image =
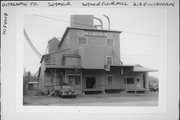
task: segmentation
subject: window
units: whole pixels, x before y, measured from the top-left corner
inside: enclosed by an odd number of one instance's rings
[[[69,76],[69,84],[72,85],[73,85],[74,77],[75,76]]]
[[[112,56],[106,56],[106,63],[107,65],[111,65],[113,63],[113,59]]]
[[[78,44],[83,44],[81,45],[87,44],[87,40],[86,37],[78,37]]]
[[[79,76],[75,76],[75,85],[80,85],[80,83],[81,79],[80,81],[81,77]]]
[[[107,77],[108,85],[113,85],[113,76],[112,75],[108,75]]]
[[[114,39],[106,39],[106,45],[109,46],[114,46]]]
[[[134,84],[134,78],[132,77],[128,77],[127,80],[127,84]]]

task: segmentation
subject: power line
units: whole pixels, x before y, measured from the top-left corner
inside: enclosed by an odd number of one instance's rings
[[[24,28],[24,35],[28,43],[36,55],[40,58],[42,58],[42,56],[37,50],[34,46],[26,32]]]
[[[135,34],[143,36],[155,37],[159,37],[159,36],[147,34],[134,32],[126,31],[122,31],[128,33]]]
[[[92,27],[92,26],[85,24],[74,22],[61,19],[49,17],[35,14],[32,15],[36,16],[48,19],[55,20],[68,23],[74,23],[79,25],[83,25],[88,27]],[[134,32],[128,31],[123,30],[122,32],[124,32],[134,34],[145,36],[154,37],[158,37],[158,36],[147,34]]]
[[[34,16],[38,16],[44,18],[55,20],[68,23],[74,23],[80,25],[88,26],[89,27],[93,27],[89,25],[76,22],[71,22],[66,20],[55,18],[48,17],[40,15],[33,14]]]

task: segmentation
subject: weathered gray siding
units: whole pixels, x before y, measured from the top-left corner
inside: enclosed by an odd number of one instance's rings
[[[106,77],[105,84],[106,82],[106,89],[125,89],[124,77],[125,76],[121,74],[121,70],[118,68],[119,69],[114,68],[112,69],[110,69],[112,70],[108,72],[108,71],[105,73]],[[107,77],[108,75],[112,75],[113,77],[113,81],[111,82],[113,82],[111,86],[110,84],[109,86]]]
[[[79,52],[79,53],[81,57],[81,63],[83,68],[92,69],[104,69],[104,65],[106,65],[106,56],[112,56],[113,60],[113,64],[111,65],[119,65],[120,63],[119,59],[113,54],[110,48],[108,48],[97,46],[85,46],[81,48]]]
[[[45,64],[50,64],[59,65],[63,65],[63,54],[65,54],[66,52],[66,54],[70,52],[68,49],[60,52],[53,53],[45,56],[45,59],[44,57]]]
[[[46,91],[45,86],[45,64],[43,60],[41,64],[41,69],[39,79],[39,87],[40,91],[45,92]]]
[[[70,35],[69,37],[70,33],[69,35],[70,30],[66,35],[62,43],[61,42],[61,47],[60,45],[59,50],[63,50],[69,48],[69,43]]]

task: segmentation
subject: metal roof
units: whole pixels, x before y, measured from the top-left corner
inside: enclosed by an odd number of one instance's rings
[[[156,70],[144,67],[140,65],[111,65],[111,67],[132,67],[133,68],[132,71],[135,72],[156,72],[159,70]],[[83,68],[80,66],[71,66],[57,65],[46,65],[46,68],[57,68],[68,69],[72,69],[76,68],[81,69],[91,69],[89,68]],[[99,69],[101,69],[100,67]]]
[[[57,53],[62,52],[70,49],[68,48],[66,49],[60,50],[46,54],[43,55],[40,61],[41,64],[42,62],[42,61],[44,58],[44,56]]]
[[[156,70],[144,67],[140,65],[134,65],[133,70],[135,72],[157,72],[159,70]]]

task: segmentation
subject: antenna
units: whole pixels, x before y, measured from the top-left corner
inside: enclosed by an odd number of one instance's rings
[[[110,31],[110,20],[108,16],[104,15],[103,16],[107,18],[108,22],[108,28]]]

